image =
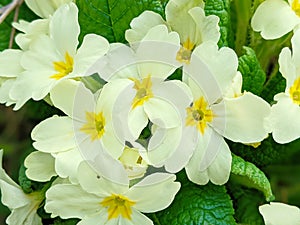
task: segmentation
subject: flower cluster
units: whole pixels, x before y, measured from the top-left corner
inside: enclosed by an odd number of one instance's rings
[[[6,223],[13,225],[30,224],[37,225],[42,223],[36,212],[45,198],[44,210],[54,217],[58,216],[63,219],[78,218],[80,225],[97,224],[154,224],[151,220],[142,213],[153,213],[167,208],[172,202],[180,188],[180,184],[176,179],[176,173],[184,169],[190,182],[203,186],[209,182],[221,186],[228,181],[231,169],[232,155],[226,140],[255,146],[272,133],[274,140],[280,143],[290,142],[300,137],[300,79],[299,75],[300,31],[295,31],[292,41],[292,51],[288,48],[283,49],[279,58],[280,71],[287,82],[286,91],[275,96],[276,104],[272,105],[251,92],[242,90],[243,78],[238,69],[238,57],[230,47],[217,47],[220,38],[219,17],[205,14],[202,0],[170,0],[165,8],[166,19],[151,11],[146,11],[132,20],[125,34],[128,44],[110,43],[103,37],[95,34],[86,34],[81,44],[78,39],[80,33],[77,5],[70,0],[25,0],[30,9],[42,18],[31,22],[21,21],[12,25],[21,32],[15,38],[20,49],[8,49],[0,53],[0,103],[14,106],[14,110],[18,110],[30,99],[37,101],[43,99],[63,112],[64,116],[55,115],[39,123],[32,131],[31,136],[35,150],[25,159],[26,175],[30,180],[41,182],[55,181],[46,189],[28,196],[2,171],[0,182],[2,202],[13,211]],[[287,3],[282,0],[266,0],[258,9],[252,21],[253,29],[262,32],[263,37],[276,38],[293,29],[299,22],[299,1]],[[270,30],[270,26],[260,22],[267,4],[282,6],[292,25],[283,30]],[[265,22],[278,18],[273,12]],[[179,75],[179,79],[169,79],[175,73]],[[19,199],[7,198],[9,194]]]

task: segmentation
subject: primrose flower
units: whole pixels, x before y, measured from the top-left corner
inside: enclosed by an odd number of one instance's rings
[[[44,199],[43,195],[38,192],[34,192],[29,194],[25,194],[19,185],[14,182],[6,173],[3,168],[2,165],[3,150],[0,150],[0,180],[1,198],[1,202],[11,210],[11,214],[7,217],[6,222],[9,225],[22,225],[26,224],[37,225],[42,225],[42,219],[37,215],[37,210]]]
[[[50,98],[54,106],[62,110],[67,116],[54,116],[43,121],[34,128],[31,135],[34,141],[33,146],[39,151],[52,154],[55,159],[55,170],[60,177],[65,178],[69,176],[72,181],[76,183],[76,174],[77,168],[81,161],[88,159],[92,161],[100,154],[104,151],[115,159],[119,158],[122,154],[125,144],[125,140],[113,129],[112,122],[110,105],[114,103],[112,92],[106,92],[105,85],[99,97],[92,94],[90,90],[85,87],[81,82],[72,80],[64,80],[51,90]]]
[[[299,59],[300,61],[300,41],[299,43],[300,35],[300,29],[294,33],[294,35],[291,40],[292,44],[292,51],[288,48],[283,48],[279,56],[279,69],[282,75],[286,80],[286,87],[284,93],[280,93],[274,96],[274,100],[278,102],[271,106],[271,115],[267,121],[272,131],[272,134],[275,141],[282,144],[290,142],[300,137],[300,122],[299,118],[300,114],[300,76],[299,72],[300,66]]]
[[[296,28],[296,26],[300,24],[300,2],[297,0],[290,0],[286,1],[282,0],[265,0],[259,5],[254,14],[251,21],[251,25],[254,31],[261,32],[261,36],[265,39],[276,39],[281,37]]]
[[[195,47],[204,42],[209,40],[217,43],[220,37],[218,22],[219,22],[219,18],[213,15],[205,16],[204,8],[204,4],[202,0],[171,0],[167,3],[165,12],[166,14],[166,21],[158,14],[151,11],[145,11],[138,17],[132,20],[130,29],[126,31],[125,36],[127,41],[132,44],[141,41],[149,29],[159,24],[164,24],[168,26],[170,30],[177,32],[179,34],[180,38],[181,47],[176,56],[176,58],[180,63],[189,64],[191,53]]]
[[[78,179],[80,185],[68,184],[60,184],[52,186],[46,193],[46,201],[45,208],[47,212],[51,213],[51,217],[59,216],[64,219],[71,218],[78,218],[82,220],[77,225],[86,225],[91,224],[98,225],[107,224],[116,225],[120,224],[129,225],[136,224],[153,225],[153,222],[141,213],[151,213],[162,210],[169,206],[173,200],[180,187],[180,183],[175,181],[176,175],[159,173],[149,175],[141,181],[132,186],[115,183],[98,176],[94,171],[89,168],[88,164],[83,162],[78,169]]]
[[[62,6],[54,13],[50,20],[50,25],[49,36],[45,35],[40,35],[31,43],[28,51],[24,52],[24,57],[21,58],[21,66],[26,70],[18,76],[10,92],[10,96],[17,101],[15,110],[19,109],[23,104],[31,98],[35,100],[42,100],[50,91],[50,90],[62,80],[71,78],[75,78],[83,76],[87,76],[86,71],[94,62],[106,53],[109,47],[107,40],[100,36],[93,34],[86,35],[79,49],[77,49],[80,30],[78,22],[78,9],[74,3],[70,3]]]
[[[147,126],[149,121],[152,126],[152,136],[149,141],[147,148],[146,154],[141,154],[153,165],[157,167],[162,166],[167,158],[171,157],[178,145],[181,137],[183,119],[185,110],[183,106],[192,102],[192,96],[188,87],[183,82],[176,80],[165,81],[180,65],[176,60],[176,54],[180,48],[178,34],[174,32],[169,32],[165,25],[157,25],[149,30],[149,31],[139,44],[136,51],[125,45],[118,44],[112,47],[106,58],[106,63],[102,66],[103,60],[94,68],[104,80],[108,81],[107,89],[112,88],[111,92],[115,92],[119,96],[116,101],[113,108],[113,121],[121,121],[113,124],[115,124],[115,130],[124,130],[125,138],[128,141],[133,142],[138,139],[143,129]],[[118,89],[113,86],[120,85]]]
[[[267,204],[259,206],[259,211],[262,216],[263,216],[265,224],[268,225],[274,225],[295,224],[300,224],[300,209],[297,207],[278,202],[270,202],[270,204]]]
[[[17,102],[13,100],[9,94],[10,90],[12,87],[15,81],[17,76],[24,71],[24,70],[20,64],[21,58],[23,54],[24,53],[20,50],[19,50],[8,49],[1,52],[0,53],[0,77],[2,81],[0,84],[0,103],[2,104],[6,103],[6,107],[16,103]]]
[[[191,181],[198,184],[206,184],[209,180],[213,183],[219,185],[224,184],[228,180],[231,168],[231,152],[224,138],[237,142],[246,143],[253,143],[258,142],[267,137],[268,132],[263,125],[264,120],[270,113],[270,108],[269,104],[259,97],[247,92],[241,93],[241,74],[236,72],[238,64],[237,57],[233,51],[226,47],[219,49],[215,43],[210,42],[206,42],[197,47],[192,54],[191,63],[184,68],[184,79],[191,89],[194,97],[193,104],[186,107],[186,123],[185,121],[182,141],[184,142],[183,146],[193,141],[197,142],[195,150],[189,162],[185,168],[188,176]],[[194,137],[195,133],[197,136],[196,140]]]

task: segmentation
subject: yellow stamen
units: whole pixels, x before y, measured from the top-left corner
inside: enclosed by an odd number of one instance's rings
[[[212,110],[211,111],[208,107],[208,104],[203,97],[200,97],[199,99],[194,102],[192,106],[187,108],[186,111],[187,111],[186,126],[196,126],[199,131],[202,134],[204,134],[205,129],[207,125],[207,122],[211,122],[212,121],[214,116]]]
[[[132,211],[131,207],[136,204],[134,201],[132,201],[126,197],[121,195],[113,194],[110,196],[105,198],[101,203],[101,204],[103,207],[107,207],[108,213],[108,220],[112,219],[117,218],[120,216],[121,216],[126,219],[131,220]]]
[[[300,17],[300,4],[299,0],[293,0],[291,7],[292,9],[296,14],[296,15]]]
[[[96,114],[93,112],[86,112],[86,120],[87,122],[80,128],[80,132],[81,131],[89,135],[90,135],[92,141],[97,140],[95,139],[100,139],[103,135],[105,131],[105,119],[102,112]]]
[[[151,77],[149,74],[148,77],[143,79],[142,81],[136,79],[132,79],[134,82],[135,83],[133,88],[137,90],[136,95],[134,99],[133,98],[132,106],[133,110],[136,106],[142,105],[151,98],[153,97],[152,89],[151,91],[152,85]]]
[[[54,69],[59,73],[57,73],[49,77],[58,80],[62,78],[72,72],[73,70],[74,61],[72,57],[66,51],[65,58],[65,62],[63,61],[59,61],[53,62]]]
[[[177,60],[180,62],[188,64],[190,63],[191,53],[192,55],[192,50],[194,49],[195,45],[195,44],[191,42],[189,38],[183,43],[183,44],[179,51],[177,52],[176,59]]]
[[[291,99],[293,100],[293,102],[299,105],[300,105],[300,77],[299,77],[293,82],[295,83],[291,86],[289,91]]]

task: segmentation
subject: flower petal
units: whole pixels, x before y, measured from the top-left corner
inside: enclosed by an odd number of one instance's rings
[[[188,178],[193,182],[200,185],[205,185],[210,181],[216,184],[220,185],[226,183],[229,178],[231,167],[231,153],[227,144],[221,136],[217,134],[211,129],[209,130],[207,129],[204,135],[199,137],[198,145],[194,152],[192,157],[186,167],[185,167]]]
[[[292,58],[291,51],[288,47],[284,48],[283,48],[279,55],[279,60],[278,58],[279,66],[279,70],[282,75],[286,80],[287,81],[286,86],[286,93],[290,92],[289,91],[289,89],[293,84],[294,82],[297,77],[297,69],[295,65],[295,63]]]
[[[185,167],[192,156],[197,143],[198,132],[196,131],[194,127],[184,127],[182,134],[180,138],[180,142],[174,152],[171,156],[170,158],[166,159],[165,163],[164,164],[166,170],[171,173],[176,173],[180,171],[181,169]]]
[[[274,99],[279,101],[271,107],[271,114],[269,120],[268,120],[272,129],[272,134],[275,141],[281,144],[287,143],[292,141],[300,137],[300,119],[299,121],[300,113],[300,109],[298,105],[293,103],[291,99],[287,96],[283,96],[279,99]]]
[[[68,150],[75,147],[76,144],[74,138],[74,132],[71,118],[66,117],[62,117],[54,116],[47,119],[38,124],[32,131],[31,136],[34,141],[33,146],[37,149],[43,152],[50,153],[60,152]]]
[[[142,106],[138,106],[130,111],[128,115],[128,123],[131,134],[134,139],[134,140],[138,139],[143,129],[147,126],[148,122],[148,117],[144,110],[144,107]]]
[[[195,37],[197,32],[196,24],[194,20],[188,12],[188,11],[194,7],[198,7],[199,6],[203,8],[204,4],[202,0],[192,0],[194,1],[186,0],[172,0],[168,2],[168,3],[165,10],[166,14],[166,18],[169,25],[171,26],[172,30],[177,31],[180,36],[181,43],[183,43],[189,38],[195,45],[196,43],[197,37]]]
[[[181,125],[181,117],[180,113],[173,104],[163,99],[157,98],[153,97],[155,98],[148,99],[150,100],[144,103],[144,109],[151,122],[156,125],[162,128],[173,128]]]
[[[107,225],[108,223],[107,224],[108,217],[107,210],[103,209],[100,211],[96,213],[98,214],[92,214],[88,216],[87,216],[81,220],[81,221],[76,224],[79,225],[92,225],[90,224],[96,225],[100,225],[104,224]]]
[[[110,48],[108,52],[104,57],[99,60],[90,68],[89,72],[97,72],[102,79],[108,81],[119,78],[138,78],[138,72],[137,70],[135,54],[132,48],[124,44],[118,43],[110,44]]]
[[[30,199],[26,197],[25,193],[22,191],[21,187],[10,184],[1,179],[0,180],[1,198],[1,202],[5,205],[11,209],[17,208],[30,204]]]
[[[108,196],[114,193],[122,193],[128,190],[128,180],[122,178],[122,176],[127,177],[125,173],[122,173],[123,167],[121,171],[119,165],[123,166],[115,160],[106,156],[107,155],[101,155],[105,157],[103,159],[99,157],[97,161],[96,159],[96,164],[89,161],[85,161],[80,164],[78,168],[78,180],[81,186],[85,191],[101,196]],[[107,173],[109,169],[111,173],[117,172],[118,168],[121,173],[116,173],[112,176],[104,177]],[[99,171],[100,166],[106,170],[103,174],[103,170]],[[104,161],[104,165],[99,164]],[[120,179],[115,179],[118,175]]]
[[[148,144],[148,152],[147,157],[151,164],[155,166],[159,166],[164,163],[167,159],[173,155],[175,150],[176,150],[180,142],[180,139],[182,135],[182,130],[181,126],[173,128],[167,129],[166,129],[158,127],[152,135],[152,136]],[[181,165],[181,159],[177,158],[176,164],[177,163]]]
[[[58,175],[56,174],[54,164],[55,166],[55,160],[50,154],[37,151],[34,151],[25,158],[24,164],[27,169],[26,172],[26,176],[30,179],[35,181],[44,182],[49,181],[52,177]]]
[[[80,163],[84,160],[77,148],[75,148],[67,151],[58,153],[56,154],[54,153],[53,155],[55,159],[55,170],[59,177],[64,178],[69,178],[69,180],[73,183],[77,182],[77,170]]]
[[[175,182],[176,176],[171,174],[161,173],[155,173],[157,174],[152,174],[143,179],[142,181],[135,185],[130,188],[126,195],[131,200],[137,202],[133,207],[137,209],[142,212],[149,213],[156,212],[164,209],[168,207],[173,201],[176,194],[180,188],[180,182]]]
[[[138,67],[139,74],[141,78],[145,78],[149,76],[164,80],[169,76],[179,67],[180,67],[180,63],[176,61],[176,55],[180,48],[180,42],[178,34],[174,32],[169,32],[167,26],[163,25],[157,25],[149,30],[146,35],[139,44],[136,53],[137,61],[139,62]]]
[[[195,40],[194,44],[196,45],[196,46],[204,42],[209,41],[216,43],[219,41],[220,37],[220,33],[219,31],[220,29],[218,24],[220,19],[217,16],[213,15],[205,16],[205,12],[203,8],[199,7],[195,7],[191,9],[188,12],[191,16],[193,19],[196,26],[194,32],[194,34],[195,38],[191,38]]]
[[[208,101],[211,104],[215,103],[218,99],[226,93],[228,88],[231,84],[237,72],[238,62],[237,56],[233,50],[229,48],[225,47],[218,49],[217,43],[210,42],[206,42],[198,46],[194,51],[193,51],[190,64],[185,67],[184,71],[186,75],[196,82],[196,83],[201,89],[205,94],[205,97]]]
[[[134,209],[132,211],[132,217],[130,225],[142,224],[145,225],[153,225],[152,219],[151,221],[149,218],[138,211]]]
[[[163,19],[159,14],[152,11],[145,11],[137,17],[132,20],[130,24],[131,29],[126,30],[125,34],[125,38],[129,43],[140,42],[151,28],[161,24],[163,24],[167,25],[165,21]]]
[[[300,21],[296,14],[292,10],[288,3],[282,0],[266,0],[261,3],[256,10],[253,16],[251,21],[251,25],[254,31],[261,32],[261,36],[265,39],[276,39],[281,37],[291,31]]]
[[[52,102],[55,107],[61,110],[67,115],[71,118],[73,116],[74,104],[75,99],[76,93],[78,90],[80,83],[81,82],[73,80],[69,79],[71,80],[64,80],[58,83],[50,92],[50,98]]]
[[[58,51],[63,57],[67,51],[70,56],[74,56],[77,48],[78,43],[78,38],[80,31],[78,20],[78,11],[77,7],[74,3],[70,3],[62,6],[56,11],[50,21],[50,37],[53,38],[55,44]]]
[[[6,222],[8,224],[27,224],[25,223],[32,225],[42,225],[42,220],[37,213],[37,209],[38,205],[30,204],[32,205],[28,205],[12,210],[11,214],[7,217]]]
[[[0,53],[0,77],[17,77],[20,73],[24,71],[23,67],[20,64],[21,58],[23,54],[22,50],[6,49]]]
[[[264,126],[264,121],[266,117],[270,115],[270,105],[265,101],[261,98],[249,92],[245,92],[242,96],[235,98],[225,98],[221,103],[210,106],[215,116],[211,123],[214,128],[218,133],[226,138],[235,142],[247,143],[251,143],[260,142],[268,136],[268,132]]]
[[[46,201],[45,208],[46,212],[51,213],[54,217],[59,215],[62,219],[75,218],[83,218],[88,215],[92,215],[100,211],[99,203],[102,199],[95,195],[94,194],[88,193],[82,189],[79,185],[65,184],[58,184],[51,187],[46,193]]]
[[[297,207],[278,202],[270,202],[270,204],[267,204],[259,206],[259,211],[262,216],[263,216],[265,224],[268,225],[272,225],[293,224],[300,224],[300,209]]]
[[[103,37],[95,34],[89,34],[84,37],[83,41],[74,58],[74,65],[73,72],[68,77],[88,76],[91,75],[88,70],[89,70],[92,65],[98,60],[102,60],[103,57],[107,52],[109,48],[109,44],[107,40]]]
[[[10,91],[14,84],[15,80],[16,79],[12,78],[10,79],[4,79],[3,83],[2,84],[0,80],[0,103],[2,104],[6,103],[6,106],[9,106],[16,103],[16,101],[11,98],[9,94]]]
[[[116,159],[120,157],[122,153],[125,146],[125,140],[119,137],[112,124],[107,124],[105,127],[105,132],[102,138],[102,142],[104,147],[111,156]]]
[[[300,30],[298,29],[297,28],[294,32],[294,34],[291,40],[292,47],[293,51],[293,62],[298,69],[300,66],[300,46],[299,48],[300,42],[299,43],[300,35]]]

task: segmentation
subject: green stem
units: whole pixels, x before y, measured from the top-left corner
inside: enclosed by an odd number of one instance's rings
[[[250,0],[235,0],[234,3],[235,10],[237,15],[237,22],[235,44],[235,49],[238,55],[241,55],[243,46],[247,45],[247,40],[248,30],[251,14],[251,9],[252,1]]]

